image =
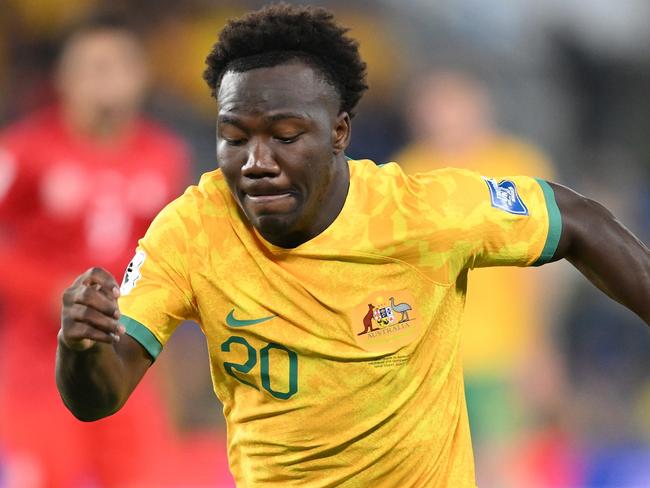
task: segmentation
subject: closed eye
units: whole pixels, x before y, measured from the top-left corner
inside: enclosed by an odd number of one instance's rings
[[[277,136],[274,137],[277,141],[283,144],[290,144],[296,142],[296,140],[303,134],[301,133],[295,135],[287,137],[283,137]]]
[[[240,138],[242,139],[234,139],[224,138],[224,139],[228,145],[233,146],[241,146],[246,143],[246,139]]]

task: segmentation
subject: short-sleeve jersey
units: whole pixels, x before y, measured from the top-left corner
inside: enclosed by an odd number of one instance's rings
[[[407,177],[395,163],[379,167],[369,160],[349,161],[350,185],[344,207],[331,225],[318,236],[290,250],[267,243],[246,219],[230,193],[220,170],[211,172],[160,213],[140,243],[123,281],[120,305],[127,331],[155,358],[182,319],[198,320],[207,339],[215,393],[223,404],[228,428],[229,465],[239,486],[461,487],[476,486],[459,351],[459,324],[464,304],[468,269],[481,266],[542,264],[553,257],[561,230],[560,214],[548,183],[521,176],[491,179],[466,170],[446,169]]]

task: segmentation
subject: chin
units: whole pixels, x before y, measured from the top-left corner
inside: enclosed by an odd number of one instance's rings
[[[251,222],[258,232],[269,242],[275,245],[288,248],[295,247],[298,243],[295,236],[300,233],[295,230],[297,220],[294,215],[278,214],[265,214],[252,219]]]
[[[284,214],[265,214],[256,216],[251,221],[258,231],[263,235],[284,236],[290,233],[295,223],[295,219],[293,216]]]

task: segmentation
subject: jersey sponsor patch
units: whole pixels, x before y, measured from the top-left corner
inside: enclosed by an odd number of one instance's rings
[[[529,212],[527,207],[519,195],[515,183],[509,180],[503,180],[497,184],[496,180],[484,177],[490,192],[491,202],[492,206],[512,214],[528,216]]]
[[[137,281],[141,278],[140,268],[144,263],[147,255],[142,251],[137,251],[127,268],[120,288],[120,292],[122,296],[128,295],[136,285]]]

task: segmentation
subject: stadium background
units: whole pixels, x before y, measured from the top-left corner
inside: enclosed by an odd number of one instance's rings
[[[493,3],[474,0],[348,0],[311,3],[331,7],[341,22],[351,27],[369,67],[370,88],[356,116],[350,156],[387,161],[409,143],[409,92],[418,78],[432,69],[462,70],[481,80],[490,96],[499,128],[539,148],[554,164],[555,179],[589,195],[608,206],[646,243],[650,241],[650,6],[645,0],[544,0],[501,0]],[[545,314],[543,338],[529,341],[518,355],[526,359],[517,374],[516,393],[526,413],[509,424],[507,435],[494,435],[476,446],[479,486],[649,487],[650,483],[650,334],[640,321],[593,290],[569,266],[551,265],[539,280],[555,280],[532,314]],[[168,0],[115,1],[85,0],[4,0],[0,9],[0,121],[4,126],[52,100],[54,94],[50,74],[61,34],[68,24],[95,7],[110,5],[127,12],[142,33],[151,63],[153,81],[145,110],[181,135],[191,147],[195,178],[214,166],[214,105],[201,78],[203,60],[225,19],[261,5],[262,1]],[[219,407],[211,391],[205,346],[196,328],[189,325],[178,332],[156,366],[158,378],[175,429],[180,435],[226,437]],[[9,486],[8,463],[0,438],[0,486]],[[493,411],[487,418],[477,418],[472,429],[499,423]],[[0,335],[10,325],[0,318]]]

